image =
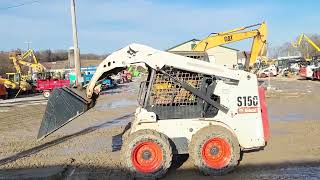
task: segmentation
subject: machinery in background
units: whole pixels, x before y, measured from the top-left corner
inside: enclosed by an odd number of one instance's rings
[[[59,79],[55,79],[49,78],[51,79],[38,79],[36,83],[37,83],[36,88],[37,91],[42,92],[42,93],[45,98],[49,98],[50,95],[52,91],[56,88],[60,88],[66,86],[70,86],[70,82],[69,80]]]
[[[122,71],[132,64],[144,63],[148,69],[148,77],[140,86],[138,97],[139,106],[136,110],[134,119],[123,134],[123,142],[120,155],[121,161],[127,172],[131,172],[135,177],[152,178],[160,178],[165,174],[171,165],[173,154],[189,154],[195,166],[206,175],[222,175],[233,171],[240,162],[242,153],[260,150],[266,146],[269,136],[268,114],[265,100],[264,89],[259,87],[256,75],[245,71],[233,70],[210,63],[162,51],[140,44],[131,44],[111,54],[100,64],[85,90],[67,87],[55,89],[49,98],[44,116],[38,134],[38,139],[42,139],[62,127],[94,106],[99,95],[99,86],[97,82],[111,75]]]
[[[32,89],[32,85],[26,81],[21,80],[21,74],[19,73],[6,73],[7,77],[7,81],[8,80],[17,85],[17,86],[14,87],[16,88],[9,88],[13,90],[18,90],[16,96],[22,91],[23,92],[31,91]]]
[[[311,61],[306,62],[308,63],[301,64],[299,72],[300,77],[307,79],[313,80],[320,79],[320,56],[313,56]]]
[[[28,51],[23,54],[21,52],[17,51],[9,53],[9,58],[12,62],[16,72],[12,73],[6,73],[7,77],[7,78],[10,82],[15,84],[16,85],[8,89],[14,91],[16,97],[21,91],[24,92],[29,92],[33,90],[34,82],[35,81],[32,81],[37,79],[33,79],[33,72],[36,73],[44,73],[45,68],[38,61],[34,54],[33,50],[29,49]],[[30,68],[31,71],[28,71],[28,73],[23,75],[21,66],[25,66]],[[28,62],[28,58],[31,58],[32,62]]]
[[[7,99],[8,97],[8,93],[6,88],[5,85],[0,83],[0,99]]]
[[[278,75],[278,68],[274,65],[269,65],[268,67],[258,70],[257,75],[260,78],[273,77]]]
[[[293,47],[298,48],[300,45],[301,47],[301,44],[304,38],[314,49],[315,49],[319,52],[320,51],[320,47],[313,42],[310,38],[303,33],[302,33],[298,39],[298,41],[297,42],[293,42],[292,45]],[[305,59],[309,60],[309,54],[308,56],[307,54],[308,57]]]
[[[13,52],[9,53],[9,59],[12,61],[17,73],[19,73],[22,81],[32,81],[33,79],[33,73],[37,73],[36,74],[40,73],[44,73],[45,69],[45,67],[41,64],[38,61],[32,49],[29,49],[28,51],[23,54],[20,52]],[[22,71],[21,65],[30,68],[28,72],[28,74],[23,74]],[[31,58],[31,62],[27,62],[30,60]]]
[[[37,76],[38,78],[36,82],[36,86],[35,90],[42,93],[45,98],[48,98],[53,90],[56,88],[60,88],[66,86],[70,87],[70,80],[68,79],[66,79],[65,74],[62,72],[60,72],[52,71],[49,70],[43,73],[39,73]]]
[[[11,81],[8,79],[0,77],[0,84],[6,87],[6,88],[15,89],[19,88],[19,84],[17,84],[12,81]]]
[[[253,38],[253,41],[251,49],[251,53],[250,58],[247,58],[245,65],[245,69],[249,71],[249,67],[252,67],[256,61],[257,61],[259,56],[261,56],[264,52],[267,41],[267,26],[265,22],[262,23],[245,27],[237,28],[229,31],[210,34],[208,37],[204,39],[200,42],[194,47],[193,51],[205,51],[208,49],[222,45],[231,43],[251,38]],[[246,30],[258,26],[259,26],[259,28],[251,30],[245,31]]]
[[[318,56],[313,56],[309,62],[305,64],[302,64],[300,68],[299,73],[302,78],[308,79],[312,79],[312,80],[316,79],[320,79],[320,74],[319,70],[320,66],[318,59]],[[315,49],[319,52],[320,51],[320,47],[313,42],[310,38],[303,33],[302,33],[298,39],[298,41],[292,43],[292,46],[297,48],[297,47],[301,46],[301,44],[304,38],[314,49]],[[309,59],[309,55],[307,55],[307,60]]]

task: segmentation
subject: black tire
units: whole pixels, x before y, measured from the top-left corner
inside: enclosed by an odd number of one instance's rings
[[[189,146],[189,154],[193,161],[195,166],[205,175],[212,175],[217,176],[226,174],[234,170],[238,165],[240,160],[241,152],[239,144],[237,139],[230,131],[223,127],[219,126],[209,126],[201,129],[195,134],[192,137],[191,142]],[[223,144],[229,149],[225,150],[218,145],[211,146],[210,151],[203,151],[208,147],[208,143],[217,140],[222,140]],[[212,163],[212,160],[210,163],[212,164],[206,163],[210,160],[205,156],[208,154],[214,157],[220,157],[216,159],[224,162],[219,164],[216,162]],[[229,155],[222,155],[220,154],[228,154]],[[230,153],[223,153],[228,151]]]
[[[134,177],[141,178],[160,178],[164,176],[171,165],[172,159],[172,149],[169,142],[168,138],[164,135],[160,133],[153,130],[140,130],[129,135],[124,139],[120,154],[121,158],[121,162],[126,171],[130,172]],[[141,144],[146,143],[150,143],[155,144],[158,149],[162,152],[159,156],[155,159],[157,153],[150,153],[150,151],[147,152],[146,157],[141,157],[144,156],[146,152],[145,149],[139,157],[143,159],[148,158],[152,158],[151,160],[155,161],[159,162],[156,166],[152,165],[153,169],[147,172],[145,170],[144,172],[139,169],[139,165],[137,165],[137,158],[136,152],[142,152],[137,149],[143,145]],[[162,160],[157,161],[160,158]]]

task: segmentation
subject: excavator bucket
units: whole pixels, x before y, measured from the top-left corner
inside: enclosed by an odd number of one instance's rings
[[[45,113],[42,120],[40,128],[38,134],[38,139],[42,139],[62,127],[66,124],[85,112],[90,108],[91,100],[86,98],[85,92],[72,88],[66,87],[58,88],[53,90],[49,97]]]

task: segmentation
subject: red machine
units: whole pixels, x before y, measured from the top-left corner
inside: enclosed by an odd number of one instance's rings
[[[66,86],[70,86],[70,82],[69,80],[53,79],[41,79],[37,80],[37,85],[36,90],[42,92],[44,97],[47,98],[49,97],[52,90],[56,88],[60,88]]]
[[[132,81],[132,75],[129,71],[125,70],[124,69],[121,73],[121,81],[119,82],[123,83],[127,83]]]
[[[0,84],[0,99],[7,99],[8,95],[8,93],[5,86],[2,84]]]

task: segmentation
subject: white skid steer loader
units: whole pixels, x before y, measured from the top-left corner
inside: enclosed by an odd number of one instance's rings
[[[263,149],[266,145],[269,135],[268,117],[263,87],[259,87],[256,75],[248,72],[237,70],[232,70],[206,62],[154,49],[144,45],[132,44],[111,54],[99,65],[95,74],[84,92],[67,87],[54,90],[49,99],[45,114],[37,138],[42,139],[94,106],[98,94],[95,88],[98,81],[111,74],[115,74],[135,63],[145,63],[149,70],[147,81],[141,83],[138,98],[139,106],[136,110],[134,119],[131,124],[131,128],[126,131],[123,136],[123,144],[121,150],[121,161],[126,169],[136,177],[143,177],[158,178],[164,176],[171,164],[173,154],[189,154],[193,161],[195,166],[206,175],[222,175],[234,170],[239,163],[242,152]]]

